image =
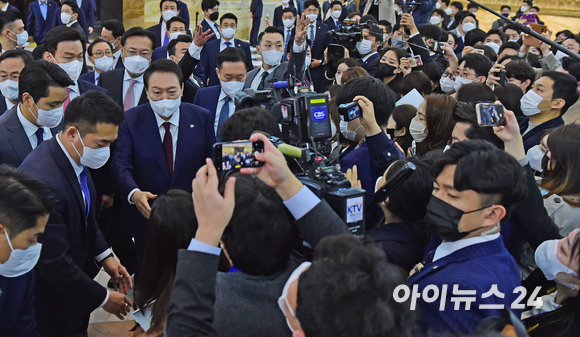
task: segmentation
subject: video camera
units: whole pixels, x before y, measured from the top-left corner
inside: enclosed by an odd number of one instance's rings
[[[412,14],[413,12],[419,4],[421,3],[414,0],[403,0],[403,5],[402,9],[404,13]]]
[[[332,37],[332,42],[328,47],[327,56],[328,62],[332,67],[336,67],[339,60],[344,58],[344,50],[348,49],[351,57],[361,57],[357,50],[357,43],[362,41],[364,38],[362,31],[364,29],[370,30],[371,34],[381,32],[380,35],[376,35],[378,40],[382,41],[382,29],[375,23],[371,21],[364,23],[358,24],[352,19],[345,19],[341,28],[328,31],[327,34]]]

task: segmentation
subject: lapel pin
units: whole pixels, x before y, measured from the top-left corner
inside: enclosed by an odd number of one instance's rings
[[[194,128],[194,124],[190,124],[190,128]]]

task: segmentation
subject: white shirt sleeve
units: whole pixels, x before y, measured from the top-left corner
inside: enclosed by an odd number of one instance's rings
[[[220,247],[215,247],[202,242],[197,240],[194,237],[189,244],[188,249],[190,251],[195,251],[209,254],[214,255],[220,255],[221,251]]]
[[[192,43],[189,48],[189,54],[195,59],[200,60],[200,55],[202,48],[203,50],[203,45],[202,47],[198,47],[195,43]]]
[[[104,252],[100,254],[95,257],[95,260],[100,263],[101,262],[106,258],[104,257],[110,256],[108,255],[112,254],[112,250],[109,248],[107,248]]]
[[[140,191],[140,189],[138,188],[133,189],[129,194],[128,197],[128,201],[130,205],[134,205],[135,203],[131,201],[132,196],[136,191]]]
[[[320,203],[320,200],[308,187],[304,186],[298,193],[288,200],[283,203],[286,207],[294,217],[297,221],[299,219],[309,212],[317,205]]]

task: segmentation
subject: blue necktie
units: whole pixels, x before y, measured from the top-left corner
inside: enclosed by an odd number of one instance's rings
[[[166,33],[164,40],[163,45],[164,46],[168,45],[169,41],[169,38]]]
[[[90,207],[90,193],[87,182],[87,168],[83,165],[83,170],[80,175],[80,185],[85,197],[86,207],[86,218],[88,218]]]
[[[221,141],[221,137],[220,133],[222,125],[228,118],[230,112],[229,103],[232,99],[228,96],[227,95],[224,99],[224,103],[221,110],[218,122],[216,136],[216,142],[220,142]]]
[[[314,26],[312,23],[310,26],[310,34],[311,48],[313,48],[314,38],[315,38],[314,31]]]
[[[42,127],[39,127],[36,132],[37,142],[37,147],[42,143],[44,139],[43,138],[44,131]]]
[[[226,48],[228,48],[232,45],[231,44],[230,42],[225,42]]]

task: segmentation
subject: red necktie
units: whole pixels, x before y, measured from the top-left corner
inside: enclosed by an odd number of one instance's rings
[[[65,101],[64,100],[63,109],[63,115],[65,112],[67,107],[70,102],[70,95],[71,89],[69,88],[67,88],[67,97]]]
[[[165,157],[170,176],[172,177],[173,173],[173,145],[172,136],[170,130],[170,126],[171,124],[169,122],[165,122],[161,125],[163,126],[165,130],[165,134],[163,140],[163,147],[165,155]]]

